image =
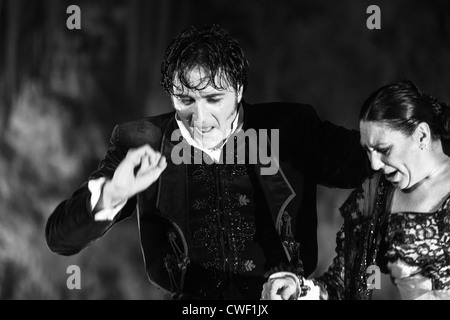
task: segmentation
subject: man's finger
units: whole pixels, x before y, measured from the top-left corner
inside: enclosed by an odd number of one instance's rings
[[[149,146],[151,145],[146,144],[134,149],[130,149],[127,153],[126,157],[130,160],[136,165],[140,163],[142,157],[146,155],[150,156],[154,155],[156,151]]]
[[[145,175],[153,172],[159,176],[160,173],[166,168],[167,164],[166,158],[159,153],[157,153],[152,159],[148,156],[145,156],[142,161],[143,163],[140,168],[138,172],[139,175]]]
[[[164,171],[167,165],[167,163],[165,157],[161,157],[160,162],[159,160],[158,165],[153,168],[151,167],[147,168],[147,170],[143,171],[139,171],[139,184],[142,186],[141,189],[145,188],[149,186],[155,181],[159,178],[160,174]]]
[[[156,152],[152,155],[151,155],[150,159],[150,163],[152,168],[157,167],[162,155],[161,154],[160,152]]]
[[[263,287],[261,295],[261,300],[269,300],[269,293],[268,295],[269,289],[269,284],[270,283],[266,282],[263,285]]]
[[[280,295],[283,300],[289,300],[291,296],[296,294],[296,291],[297,289],[295,285],[289,284],[284,287]]]
[[[146,155],[141,158],[140,167],[138,173],[144,172],[149,169],[151,165],[150,162],[151,161],[149,156],[147,155]]]
[[[161,169],[161,173],[167,166],[167,161],[165,156],[161,155],[159,159],[158,164],[157,166]]]
[[[280,294],[282,292],[285,282],[285,280],[281,278],[276,278],[278,279],[271,279],[270,282],[269,294],[270,300],[282,300],[282,298]]]

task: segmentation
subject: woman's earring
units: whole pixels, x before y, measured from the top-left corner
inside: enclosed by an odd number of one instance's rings
[[[419,146],[420,150],[425,150],[426,148],[427,147],[425,143],[420,143]]]

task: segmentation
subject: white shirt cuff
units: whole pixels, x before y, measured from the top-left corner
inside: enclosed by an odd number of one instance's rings
[[[91,207],[91,213],[96,206],[99,200],[101,195],[102,189],[106,181],[105,176],[100,178],[91,180],[88,183],[88,188],[91,193],[90,203]],[[120,210],[124,207],[127,201],[126,200],[113,208],[106,208],[94,213],[94,221],[112,221]]]

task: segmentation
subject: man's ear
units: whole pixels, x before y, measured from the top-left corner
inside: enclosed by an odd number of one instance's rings
[[[419,145],[421,144],[427,146],[430,144],[431,140],[431,130],[429,126],[426,122],[421,122],[416,128],[413,134],[414,139]]]

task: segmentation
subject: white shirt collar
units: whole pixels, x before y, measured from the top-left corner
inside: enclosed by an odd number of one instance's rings
[[[230,133],[223,142],[221,146],[217,148],[212,149],[208,149],[204,147],[199,144],[192,138],[190,133],[181,120],[180,121],[176,113],[175,119],[182,135],[188,144],[202,151],[211,157],[215,162],[219,162],[220,160],[222,149],[228,139],[233,133],[242,128],[243,124],[244,111],[241,104],[240,104],[238,108],[238,112],[235,118],[232,123],[232,129]]]

